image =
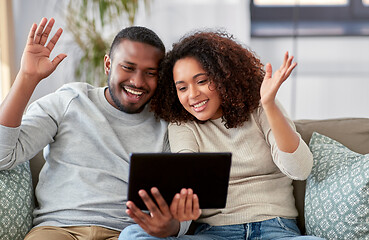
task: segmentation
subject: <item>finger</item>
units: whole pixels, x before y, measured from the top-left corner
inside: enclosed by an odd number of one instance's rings
[[[145,190],[140,190],[139,193],[139,195],[143,201],[149,211],[152,215],[153,216],[157,216],[161,213],[160,212],[157,206],[153,201],[150,196],[149,196]]]
[[[35,33],[35,32],[37,28],[37,24],[34,23],[31,28],[29,33],[27,41],[27,45],[29,45],[33,44]]]
[[[265,75],[264,79],[268,79],[272,77],[272,67],[270,63],[267,63],[265,67]]]
[[[293,70],[297,65],[297,63],[295,62],[292,64],[291,65],[288,69],[285,74],[285,78],[288,78]]]
[[[142,222],[140,218],[135,215],[134,214],[130,209],[127,209],[126,212],[129,217],[143,229],[147,232],[149,230],[148,225],[144,222]]]
[[[52,61],[52,63],[55,69],[58,65],[59,65],[62,60],[68,56],[65,54],[59,54],[59,55],[55,57]]]
[[[162,196],[159,191],[156,187],[153,187],[151,190],[152,195],[153,195],[155,200],[159,207],[161,213],[165,215],[166,215],[170,214],[170,210],[168,205],[164,198]]]
[[[196,193],[195,195],[194,193],[193,198],[193,209],[194,217],[196,217],[192,220],[195,220],[200,217],[202,211],[201,211],[199,203],[199,199]]]
[[[183,189],[185,188],[181,189],[180,194],[180,198],[178,204],[177,210],[179,215],[184,214],[185,214],[185,212],[186,208],[185,208],[187,193],[187,189]]]
[[[286,60],[286,63],[284,64],[284,68],[281,68],[280,71],[281,76],[281,80],[286,80],[284,79],[288,77],[288,69],[289,71],[292,64],[293,58],[295,57],[291,56]]]
[[[286,70],[284,71],[287,71],[291,65],[294,58],[293,56],[290,56],[288,59],[284,69]]]
[[[187,192],[186,202],[185,209],[185,213],[188,214],[192,214],[193,210],[193,191],[192,189],[188,189]]]
[[[288,60],[289,54],[287,50],[284,55],[284,57],[282,65],[281,64],[280,69],[281,71],[284,67],[285,68],[286,65]]]
[[[52,18],[51,18],[48,23],[43,33],[42,34],[40,42],[41,45],[44,45],[46,42],[48,37],[55,22],[56,21]]]
[[[53,37],[49,42],[46,47],[47,47],[51,52],[59,39],[63,31],[61,28],[59,28]]]
[[[35,34],[36,34],[34,39],[34,43],[38,43],[36,44],[40,43],[41,36],[44,28],[47,22],[47,19],[46,18],[42,18],[40,23],[37,29]]]
[[[290,56],[287,61],[287,65],[290,66],[294,58],[294,56]]]
[[[126,211],[132,219],[134,219],[136,223],[141,223],[140,225],[140,227],[142,223],[142,225],[146,225],[150,220],[150,216],[147,214],[141,211],[133,202],[129,201],[126,204],[126,205],[128,208]]]
[[[180,197],[180,194],[176,193],[174,197],[170,206],[170,210],[173,217],[178,220],[178,205]]]

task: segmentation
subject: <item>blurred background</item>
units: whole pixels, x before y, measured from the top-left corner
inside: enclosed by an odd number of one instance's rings
[[[76,81],[86,81],[103,87],[106,83],[106,76],[102,75],[103,71],[103,57],[116,33],[123,28],[130,25],[141,25],[152,29],[162,38],[167,50],[187,32],[202,29],[220,29],[228,31],[240,42],[255,52],[264,64],[270,62],[275,69],[279,68],[286,50],[294,56],[298,65],[289,80],[284,83],[277,96],[292,119],[320,119],[346,117],[369,117],[369,0],[115,0],[0,0],[0,28],[1,100],[5,97],[19,69],[21,57],[28,33],[32,23],[39,23],[42,17],[55,18],[56,22],[52,34],[60,27],[65,31],[53,51],[52,58],[63,51],[68,56],[51,76],[41,82],[31,98],[31,102],[55,90],[66,83]]]

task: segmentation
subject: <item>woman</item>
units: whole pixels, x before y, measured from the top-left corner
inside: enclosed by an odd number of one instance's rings
[[[276,95],[281,85],[288,77],[296,65],[286,52],[281,68],[272,75],[272,66],[268,64],[264,67],[255,54],[245,48],[225,32],[197,32],[180,40],[166,56],[163,62],[157,93],[152,100],[151,105],[157,116],[171,122],[169,129],[169,139],[172,152],[232,152],[232,162],[226,207],[222,209],[204,209],[197,221],[201,225],[196,229],[195,236],[184,236],[180,239],[301,239],[321,239],[315,237],[301,236],[295,220],[297,216],[293,194],[292,179],[303,180],[307,178],[312,168],[312,153],[296,131],[293,122],[287,118],[282,108],[276,100]],[[175,211],[171,208],[174,217],[183,220]]]

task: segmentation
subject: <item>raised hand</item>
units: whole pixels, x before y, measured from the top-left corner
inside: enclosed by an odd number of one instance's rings
[[[31,81],[36,81],[36,84],[44,78],[48,76],[55,70],[58,65],[66,56],[66,54],[59,54],[52,60],[49,59],[51,53],[54,47],[59,39],[63,31],[60,27],[55,34],[47,44],[45,47],[48,38],[54,24],[55,20],[51,18],[48,23],[46,18],[43,18],[37,28],[37,24],[33,24],[31,28],[28,36],[27,43],[22,56],[20,72],[18,72]]]
[[[182,189],[180,193],[176,194],[171,204],[170,209],[173,216],[173,217],[181,222],[183,221],[196,220],[200,217],[201,213],[201,210],[199,206],[199,200],[196,194],[194,194],[192,189]]]
[[[150,214],[145,213],[140,210],[133,202],[129,201],[126,204],[128,208],[126,211],[127,214],[149,234],[156,237],[167,237],[177,235],[179,231],[180,225],[178,220],[174,219],[170,211],[169,207],[157,188],[152,188],[151,192],[157,204],[155,204],[145,190],[140,190],[139,193],[140,196],[149,210]]]
[[[0,106],[0,124],[9,127],[15,127],[20,126],[23,114],[29,100],[35,88],[40,81],[51,74],[62,60],[66,57],[66,54],[60,54],[51,61],[49,58],[50,54],[62,33],[62,29],[59,29],[46,46],[45,45],[52,28],[55,21],[52,17],[47,25],[47,18],[43,18],[38,27],[34,23],[30,30],[26,45],[22,57],[20,69],[10,91]]]
[[[265,69],[266,73],[260,89],[261,101],[262,105],[265,106],[271,103],[274,103],[275,98],[278,91],[281,85],[290,75],[293,69],[296,67],[297,63],[292,63],[293,59],[293,55],[289,57],[289,55],[287,51],[285,54],[283,63],[279,69],[272,75],[272,68],[271,64],[267,63]]]

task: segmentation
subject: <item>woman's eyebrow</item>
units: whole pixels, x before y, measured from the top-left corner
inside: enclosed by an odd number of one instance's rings
[[[183,81],[177,81],[176,80],[175,85],[180,84],[185,82]]]
[[[195,75],[194,74],[193,79],[195,79],[200,76],[207,75],[207,73],[199,73]]]
[[[206,73],[199,73],[195,75],[191,78],[194,79],[195,79],[201,76],[206,75],[208,74]],[[176,80],[175,85],[180,84],[185,82],[183,81],[177,81]]]

